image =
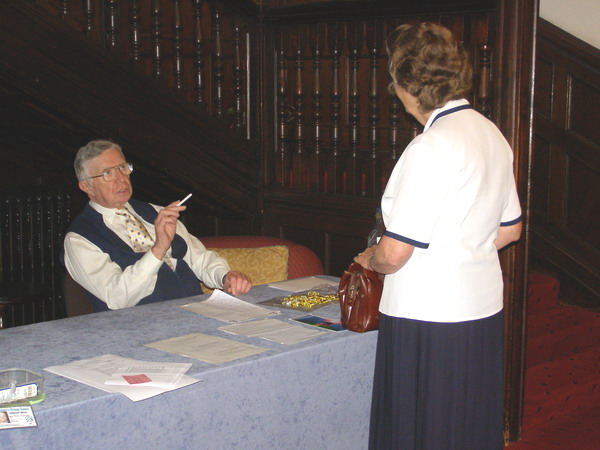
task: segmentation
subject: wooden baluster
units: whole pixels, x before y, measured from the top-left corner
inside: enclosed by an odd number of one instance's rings
[[[91,34],[94,28],[94,20],[95,12],[94,8],[92,4],[92,0],[85,0],[84,5],[84,11],[85,31],[88,36]]]
[[[174,90],[179,93],[183,92],[184,89],[183,80],[184,75],[182,41],[183,27],[180,6],[181,0],[173,0],[173,59],[174,81]]]
[[[486,117],[491,118],[493,112],[492,89],[492,61],[493,49],[490,43],[494,39],[490,34],[490,25],[488,16],[480,16],[471,23],[472,36],[469,43],[465,45],[465,49],[470,52],[470,60],[472,64],[474,73],[473,99],[472,103],[476,109]]]
[[[233,72],[234,84],[233,88],[234,92],[234,116],[236,129],[240,134],[244,129],[244,116],[243,93],[244,80],[243,79],[242,54],[242,50],[241,48],[242,44],[240,26],[236,23],[234,26],[234,63]]]
[[[336,194],[341,192],[341,177],[342,175],[340,150],[342,142],[341,133],[341,91],[340,74],[342,43],[343,25],[337,23],[331,24],[331,38],[329,39],[331,59],[332,85],[330,95],[331,103],[330,107],[331,121],[331,145],[332,149],[330,159],[330,164],[328,164],[328,183],[333,185],[331,190]]]
[[[206,110],[207,106],[204,94],[204,60],[203,49],[204,43],[202,33],[202,12],[203,0],[193,0],[194,16],[194,34],[195,56],[195,67],[196,71],[195,75],[196,85],[196,92],[195,101],[201,109]]]
[[[215,98],[216,114],[219,118],[223,115],[224,111],[223,85],[224,77],[224,60],[222,46],[222,36],[221,13],[219,9],[219,5],[215,4],[213,12],[214,31],[213,42],[213,56],[214,64],[213,69],[215,84]]]
[[[251,56],[252,55],[251,48],[251,33],[246,31],[244,40],[245,48],[245,63],[244,67],[245,75],[245,112],[244,117],[246,125],[246,139],[250,140],[252,136],[251,112],[252,110],[252,97],[250,94],[252,90],[251,67],[252,67]]]
[[[305,29],[299,26],[296,33],[295,64],[295,85],[294,89],[295,123],[295,150],[293,163],[294,177],[297,187],[302,188],[305,186],[306,176],[304,150],[305,141],[304,130],[305,126],[304,121],[304,100],[303,71],[304,67],[303,56],[303,51],[306,38]]]
[[[410,120],[410,139],[411,141],[419,135],[421,130],[420,126],[416,120],[411,117]]]
[[[479,65],[479,83],[477,91],[477,110],[483,114],[486,117],[490,118],[492,114],[491,95],[490,97],[491,87],[491,58],[492,50],[489,44],[485,43],[479,47],[480,54]]]
[[[278,79],[277,90],[277,156],[275,162],[276,168],[276,181],[285,187],[288,176],[289,167],[286,149],[287,143],[287,83],[286,38],[283,26],[279,31],[275,45],[277,58],[277,75]]]
[[[106,38],[107,47],[110,49],[115,49],[118,45],[118,0],[106,0],[105,4],[107,12],[106,16],[108,21],[107,25]]]
[[[384,191],[387,185],[388,178],[387,175],[382,175],[380,179],[380,193],[381,195]],[[385,173],[390,173],[393,168],[393,164],[392,167]]]
[[[402,110],[402,106],[400,101],[394,93],[389,93],[390,103],[390,113],[389,117],[390,125],[389,137],[390,153],[390,159],[393,161],[397,160],[400,153],[400,145],[399,138],[400,126],[399,128],[400,120],[400,115]]]
[[[378,69],[379,48],[382,40],[381,25],[374,20],[368,28],[367,39],[370,61],[369,109],[369,144],[371,156],[371,169],[370,173],[371,177],[370,190],[363,184],[360,193],[370,191],[371,196],[378,196],[377,181],[381,176],[381,168],[377,156],[377,152],[379,145],[379,133],[378,126],[380,119],[380,97],[378,91],[377,75]]]
[[[359,59],[360,53],[363,43],[363,30],[361,22],[355,22],[351,24],[348,34],[349,60],[350,69],[349,78],[349,133],[350,139],[351,159],[347,165],[348,176],[350,184],[348,188],[351,194],[356,195],[359,191],[359,186],[357,178],[357,165],[358,151],[360,140],[359,130],[360,126],[360,109],[359,74]]]
[[[159,78],[162,74],[162,42],[161,19],[161,11],[160,0],[152,0],[151,17],[151,32],[153,44],[153,52],[152,57],[153,67],[152,74],[154,78]]]
[[[321,160],[321,151],[322,141],[321,130],[322,110],[321,101],[322,97],[321,86],[321,64],[324,25],[315,25],[311,31],[311,39],[309,40],[313,57],[313,90],[312,94],[313,104],[313,114],[314,128],[313,132],[314,142],[314,150],[310,160],[310,171],[313,175],[311,181],[313,185],[308,188],[313,188],[318,192],[323,191],[324,175]]]
[[[70,12],[69,0],[61,0],[60,3],[60,12],[61,18],[63,18],[64,19]]]
[[[139,0],[130,0],[130,39],[131,57],[131,61],[138,62],[140,58],[140,25],[141,21]]]
[[[390,82],[388,86],[389,110],[389,145],[390,149],[389,158],[386,159],[385,163],[385,167],[382,171],[380,179],[380,194],[383,193],[388,181],[388,177],[397,161],[398,158],[402,151],[400,139],[401,141],[400,125],[402,116],[402,112],[404,109],[400,101],[396,95],[393,83],[388,75]],[[391,30],[395,29],[398,24],[395,22],[390,24]],[[384,34],[387,35],[390,30],[389,30]]]

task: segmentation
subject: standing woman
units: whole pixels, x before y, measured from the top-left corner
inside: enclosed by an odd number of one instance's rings
[[[465,52],[448,29],[430,22],[414,25],[402,25],[390,34],[387,41],[392,88],[408,112],[424,126],[424,131],[410,143],[394,168],[381,202],[386,231],[379,244],[365,250],[354,259],[364,267],[386,275],[380,306],[380,321],[375,370],[370,432],[370,449],[501,449],[503,445],[503,285],[498,250],[519,239],[521,231],[521,212],[513,174],[513,152],[494,123],[472,109],[465,97],[470,89],[472,71]]]

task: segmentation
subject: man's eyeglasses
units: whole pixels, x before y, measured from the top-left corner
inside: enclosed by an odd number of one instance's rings
[[[116,178],[117,174],[117,170],[119,171],[124,175],[128,175],[132,173],[133,169],[133,165],[130,163],[124,163],[117,166],[110,168],[106,169],[99,175],[88,177],[83,180],[95,178],[103,177],[105,182],[111,182]]]

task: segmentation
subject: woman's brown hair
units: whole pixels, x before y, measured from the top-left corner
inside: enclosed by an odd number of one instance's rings
[[[387,48],[389,59],[389,70],[394,83],[404,89],[419,100],[419,108],[422,113],[429,112],[444,105],[448,101],[464,98],[471,89],[472,69],[465,52],[461,45],[455,39],[451,31],[442,26],[426,22],[414,25],[407,24],[399,26],[387,37]]]

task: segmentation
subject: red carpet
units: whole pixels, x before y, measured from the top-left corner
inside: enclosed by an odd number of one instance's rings
[[[558,305],[559,282],[546,274],[530,274],[529,284],[526,370],[523,431],[521,440],[508,446],[508,450],[558,448],[568,450],[600,449],[600,314],[583,309]]]

